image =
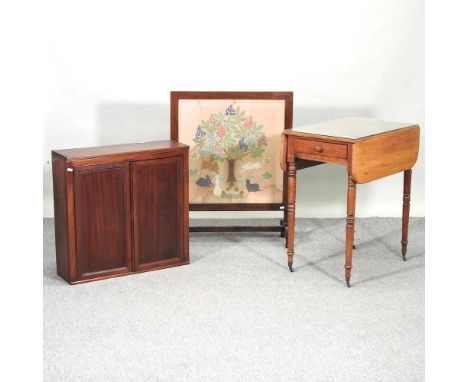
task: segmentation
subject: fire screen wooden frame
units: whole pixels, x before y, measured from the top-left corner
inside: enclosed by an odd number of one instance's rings
[[[285,209],[286,201],[286,177],[280,166],[280,157],[281,135],[284,129],[292,128],[293,104],[293,92],[237,92],[171,91],[171,139],[190,145],[189,169],[190,211],[281,211]],[[191,231],[280,231],[283,237],[285,224],[281,221],[280,227],[191,227]]]

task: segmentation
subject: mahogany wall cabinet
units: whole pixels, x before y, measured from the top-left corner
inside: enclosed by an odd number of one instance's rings
[[[185,264],[189,264],[188,228],[188,146],[174,141],[157,141],[144,143],[61,150],[52,151],[57,273],[71,284]]]

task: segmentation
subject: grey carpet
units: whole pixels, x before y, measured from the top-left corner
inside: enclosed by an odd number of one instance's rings
[[[296,240],[295,273],[288,273],[283,239],[273,233],[197,233],[190,236],[191,265],[73,286],[68,285],[55,274],[53,219],[44,219],[44,381],[365,381],[424,381],[424,218],[411,218],[408,257],[406,264],[399,256],[400,220],[393,218],[357,219],[356,235],[357,245],[353,261],[352,288],[346,288],[344,282],[344,219],[298,219]],[[197,221],[192,224],[215,224],[207,221]]]

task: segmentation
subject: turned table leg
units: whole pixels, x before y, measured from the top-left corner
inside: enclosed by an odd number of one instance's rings
[[[409,216],[410,208],[411,181],[412,172],[411,168],[408,170],[404,171],[404,177],[403,198],[403,202],[402,225],[402,232],[401,249],[403,260],[406,261],[406,257],[408,241]]]
[[[354,237],[355,210],[356,192],[356,184],[352,178],[351,174],[348,172],[348,181],[347,204],[347,212],[346,239],[346,248],[345,271],[345,277],[347,286],[350,287],[350,282],[352,263],[352,257]]]
[[[290,162],[288,160],[287,167],[287,227],[286,231],[287,239],[287,248],[288,266],[291,272],[293,272],[292,263],[293,265],[294,247],[294,241],[295,219],[295,212],[296,190],[296,166],[294,161]]]
[[[281,226],[281,230],[280,237],[285,238],[285,246],[287,249],[287,238],[286,234],[287,230],[287,186],[288,182],[287,177],[287,171],[284,175],[283,180],[283,204],[284,208],[283,213],[283,218],[280,222]]]
[[[285,238],[285,248],[288,248],[288,234],[287,236],[288,228],[288,222],[287,217],[288,213],[287,208],[287,202],[286,200],[284,212],[284,217],[282,225],[283,225],[282,230],[283,228],[283,236],[281,236]]]
[[[286,239],[285,240],[285,248],[288,248],[288,239],[287,241],[288,235],[287,236],[288,226],[288,219],[287,217],[288,213],[287,202],[287,198],[288,180],[287,173],[286,171],[286,175],[284,178],[285,180],[283,186],[285,191],[284,192],[285,194],[283,202],[284,208],[283,214],[283,218],[281,221],[282,228],[281,233],[281,237]]]

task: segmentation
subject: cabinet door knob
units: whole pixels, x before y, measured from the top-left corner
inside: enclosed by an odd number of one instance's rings
[[[315,147],[315,151],[319,153],[323,152],[323,148],[319,145],[318,145]]]

